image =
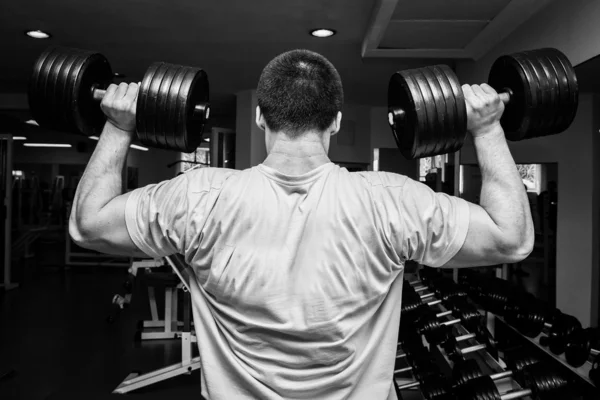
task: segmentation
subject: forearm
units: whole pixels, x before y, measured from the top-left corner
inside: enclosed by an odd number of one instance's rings
[[[71,212],[70,223],[80,229],[93,225],[94,219],[98,217],[103,207],[116,197],[122,194],[122,174],[133,135],[119,129],[107,121],[100,138],[77,188]]]
[[[529,203],[523,183],[507,144],[502,128],[498,124],[485,135],[473,138],[482,177],[482,185],[480,199],[480,205],[487,213],[498,228],[500,237],[506,248],[510,251],[515,248],[520,249],[530,249],[534,243],[533,226]]]

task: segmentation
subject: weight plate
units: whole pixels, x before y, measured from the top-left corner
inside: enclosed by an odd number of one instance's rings
[[[532,91],[529,83],[532,79],[514,58],[510,56],[501,56],[493,64],[488,77],[488,84],[498,92],[502,92],[508,88],[513,92],[509,102],[505,105],[505,109],[501,119],[501,123],[505,132],[506,137],[510,140],[519,140],[522,132],[526,132],[530,124],[532,113],[532,108],[535,104],[537,100],[535,91]]]
[[[537,59],[535,52],[524,52],[525,60],[523,61],[528,61],[531,68],[537,80],[539,87],[538,92],[540,95],[540,100],[538,110],[538,118],[535,131],[533,131],[526,137],[529,138],[549,135],[554,133],[550,131],[551,127],[548,122],[551,121],[553,109],[553,97],[554,89],[551,84],[540,63]]]
[[[147,133],[146,120],[148,116],[147,105],[150,95],[149,90],[155,74],[161,63],[153,63],[147,70],[143,78],[139,89],[136,107],[136,124],[137,138],[143,144],[153,146],[153,144],[148,137]]]
[[[424,154],[422,156],[430,157],[433,153],[433,152],[437,146],[435,135],[435,128],[436,112],[434,99],[427,80],[423,75],[422,69],[417,69],[412,76],[417,85],[423,99],[423,107],[425,115],[424,124],[424,131],[422,136],[426,145]]]
[[[167,136],[167,143],[170,148],[177,148],[176,136],[177,128],[177,112],[179,93],[184,79],[187,72],[186,68],[179,66],[175,74],[170,88],[168,106],[167,118],[168,122],[167,124],[169,131],[173,133]]]
[[[568,112],[566,114],[565,124],[561,128],[560,132],[566,130],[572,123],[576,115],[579,101],[579,92],[578,83],[575,71],[572,65],[566,56],[557,49],[548,49],[548,51],[553,52],[564,68],[569,86],[569,94],[570,92],[569,102],[567,106]]]
[[[173,131],[169,124],[169,104],[172,100],[170,91],[174,76],[175,76],[178,70],[178,66],[172,66],[165,64],[166,69],[156,97],[155,122],[156,120],[155,139],[158,147],[166,149],[170,148],[168,138],[173,135]]]
[[[144,120],[145,118],[146,137],[149,141],[147,144],[153,147],[162,148],[158,140],[158,136],[164,133],[158,130],[161,118],[159,106],[160,95],[160,89],[168,68],[167,64],[163,63],[160,63],[150,83],[148,94],[146,101],[145,113]]]
[[[565,357],[569,365],[577,368],[583,365],[588,359],[592,345],[592,338],[589,329],[576,329],[570,336],[565,348]]]
[[[549,88],[550,102],[548,106],[549,110],[547,121],[547,128],[550,135],[556,133],[556,122],[560,115],[560,93],[558,81],[554,68],[543,52],[537,52],[537,58],[540,65],[544,72],[546,78],[549,84]]]
[[[421,111],[417,107],[413,93],[415,93],[412,81],[408,82],[407,78],[409,70],[393,73],[388,86],[388,111],[399,109],[404,111],[404,118],[395,120],[394,128],[392,127],[393,134],[401,154],[406,158],[410,160],[418,158],[419,148],[419,139],[418,134],[421,129]],[[417,103],[421,104],[422,99],[418,93]]]
[[[550,70],[557,82],[557,111],[555,116],[553,126],[556,133],[560,132],[565,123],[567,118],[564,112],[565,105],[569,103],[570,99],[568,79],[566,73],[559,60],[555,57],[553,53],[545,49],[544,58],[551,69]]]
[[[466,137],[467,131],[467,117],[466,104],[463,91],[455,72],[447,66],[441,66],[453,90],[457,113],[455,116],[455,123],[454,130],[461,137],[460,142],[456,144],[457,148],[452,151],[458,151],[462,146]]]
[[[543,101],[542,97],[543,93],[543,89],[538,79],[538,76],[530,63],[528,58],[521,53],[516,53],[511,56],[517,61],[527,77],[526,81],[523,82],[523,85],[528,86],[532,96],[530,100],[531,108],[529,116],[529,120],[527,124],[527,128],[519,132],[519,140],[521,140],[536,136],[539,128],[539,124],[543,118]]]
[[[444,121],[443,132],[454,137],[456,133],[454,129],[456,114],[457,112],[456,107],[456,103],[453,92],[447,77],[445,75],[439,65],[436,65],[430,68],[440,87],[445,102]],[[441,150],[443,154],[447,152],[456,144],[448,141]]]
[[[48,55],[52,52],[53,48],[48,48],[36,59],[29,82],[28,91],[28,98],[29,108],[32,114],[33,119],[37,121],[45,117],[41,115],[45,112],[43,105],[43,93],[40,92],[39,87],[39,82],[42,68]]]
[[[63,64],[59,73],[60,77],[57,89],[63,93],[61,107],[60,111],[61,117],[67,128],[66,131],[71,132],[76,132],[75,122],[73,117],[73,113],[71,109],[74,81],[72,78],[76,66],[78,61],[81,61],[81,53],[75,49],[71,49],[67,58]]]
[[[39,116],[39,120],[36,120],[40,126],[47,126],[55,129],[60,121],[57,122],[54,118],[52,111],[54,107],[53,100],[49,95],[48,85],[48,81],[51,80],[52,68],[55,61],[59,54],[58,49],[53,49],[44,60],[38,80],[37,90],[39,91],[42,104],[44,111]]]
[[[69,54],[63,52],[58,54],[50,73],[47,83],[47,94],[49,110],[53,117],[53,124],[57,124],[53,127],[58,130],[59,130],[66,125],[66,121],[64,120],[62,112],[64,108],[64,99],[69,95],[64,92],[61,77],[61,70],[69,57]]]
[[[177,110],[178,110],[178,125],[182,127],[180,132],[184,135],[176,135],[178,147],[181,151],[188,153],[194,152],[202,140],[203,131],[206,120],[203,116],[194,115],[196,105],[202,104],[209,105],[209,86],[207,74],[203,70],[196,68],[186,67],[188,71],[184,79],[180,88],[180,93]]]
[[[425,79],[424,82],[428,88],[432,95],[432,104],[435,111],[430,117],[433,146],[432,155],[443,154],[443,150],[447,147],[447,143],[452,139],[451,132],[446,130],[446,100],[440,84],[435,75],[430,67],[426,67],[421,70],[422,75]]]

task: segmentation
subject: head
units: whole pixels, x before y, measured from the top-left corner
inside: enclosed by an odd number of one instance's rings
[[[270,61],[261,74],[257,90],[258,105],[256,115],[256,124],[265,131],[266,146],[269,153],[276,141],[284,136],[288,140],[296,140],[313,136],[321,140],[326,151],[328,151],[330,137],[339,131],[341,120],[341,111],[343,104],[343,92],[341,79],[336,69],[325,57],[307,50],[294,50],[282,54]]]

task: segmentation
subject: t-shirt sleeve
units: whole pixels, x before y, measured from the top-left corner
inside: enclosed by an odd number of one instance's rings
[[[402,225],[395,230],[403,232],[399,250],[405,258],[432,267],[441,267],[453,258],[461,248],[465,241],[469,226],[469,207],[467,202],[463,199],[434,191],[424,184],[407,178],[401,189],[399,202],[400,210],[398,222]]]
[[[173,179],[150,185],[132,191],[126,203],[125,215],[126,225],[130,236],[135,245],[148,256],[154,258],[160,258],[177,253],[181,253],[185,246],[186,229],[188,217],[188,181],[184,173]]]

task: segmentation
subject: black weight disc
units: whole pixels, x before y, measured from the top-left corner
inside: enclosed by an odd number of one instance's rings
[[[46,103],[48,108],[48,112],[51,117],[51,122],[53,126],[47,126],[50,128],[61,129],[64,124],[60,117],[63,106],[63,101],[66,94],[61,89],[60,74],[60,70],[65,61],[67,54],[59,52],[56,52],[56,56],[49,71],[46,82],[45,93]]]
[[[51,97],[52,89],[48,89],[49,81],[52,81],[53,68],[54,62],[60,53],[57,49],[53,49],[46,57],[40,71],[40,75],[38,79],[37,89],[40,94],[41,103],[44,110],[39,116],[39,119],[36,120],[40,126],[44,126],[55,129],[60,127],[60,120],[57,120],[53,112],[55,100]]]
[[[549,112],[546,127],[548,132],[555,133],[557,124],[556,123],[560,114],[560,90],[557,76],[554,68],[546,56],[544,52],[536,52],[537,60],[539,63],[549,84],[549,93],[550,97]]]
[[[576,329],[570,336],[565,348],[565,357],[569,365],[577,368],[583,365],[588,359],[592,345],[592,340],[591,331],[588,329]]]
[[[554,75],[557,82],[557,111],[554,120],[553,128],[555,132],[560,132],[565,124],[568,117],[564,114],[564,109],[570,101],[569,82],[561,62],[555,57],[554,53],[547,51],[549,50],[545,48],[544,57],[551,69],[550,70]]]
[[[161,86],[169,67],[167,63],[160,63],[155,73],[149,88],[148,97],[146,101],[145,116],[146,139],[148,140],[147,145],[157,148],[162,148],[161,144],[159,141],[159,136],[166,134],[159,130],[163,119],[162,111],[159,107],[159,103],[161,96],[160,90]]]
[[[431,94],[431,107],[432,113],[429,117],[429,124],[431,132],[431,141],[432,145],[431,156],[443,154],[443,150],[446,146],[446,142],[451,138],[446,136],[449,132],[445,131],[445,121],[446,105],[442,90],[439,83],[430,67],[420,69],[422,78],[421,83],[426,91]]]
[[[463,145],[466,134],[466,128],[462,129],[458,126],[462,123],[461,110],[465,108],[464,99],[457,99],[455,91],[456,87],[461,88],[456,81],[454,86],[451,81],[456,78],[450,67],[443,65],[437,65],[433,67],[435,75],[442,88],[446,102],[446,123],[445,130],[450,133],[454,140],[446,143],[447,147],[443,148],[444,153],[454,152],[460,149]]]
[[[179,66],[175,73],[171,84],[167,106],[168,107],[167,114],[167,121],[166,125],[169,132],[176,132],[177,128],[177,103],[179,92],[187,71],[186,68]],[[177,148],[177,143],[173,134],[166,135],[168,148]]]
[[[557,133],[564,131],[571,125],[576,115],[579,101],[579,92],[578,83],[575,71],[572,65],[568,59],[563,53],[556,49],[547,49],[549,53],[554,53],[555,57],[559,60],[566,74],[569,87],[569,91],[570,95],[568,104],[567,105],[565,123]]]
[[[42,100],[43,93],[40,93],[38,87],[41,70],[46,58],[52,50],[52,48],[48,48],[37,58],[34,64],[28,87],[28,98],[29,108],[35,121],[39,120],[41,114],[45,112],[43,105],[43,98]]]
[[[457,109],[457,113],[455,117],[455,131],[460,137],[460,141],[456,145],[455,151],[459,150],[462,146],[465,140],[467,133],[467,115],[466,104],[463,91],[458,79],[454,71],[444,64],[441,67],[451,86],[453,91]]]
[[[156,112],[157,116],[156,120],[155,138],[158,147],[166,149],[170,148],[168,139],[172,131],[169,125],[170,122],[169,117],[169,104],[172,100],[171,92],[170,90],[175,76],[178,70],[178,67],[170,67],[169,65],[165,65],[166,69],[156,97]]]
[[[424,131],[422,136],[425,142],[425,151],[422,157],[428,157],[432,156],[434,151],[437,146],[436,133],[435,129],[437,116],[435,105],[435,101],[426,78],[423,76],[423,69],[417,69],[412,76],[417,85],[419,91],[423,99],[423,106],[425,119],[424,120]]]
[[[150,99],[150,87],[160,63],[154,63],[146,70],[139,89],[136,107],[136,128],[138,140],[143,144],[153,146],[153,144],[150,140],[147,135],[146,118],[148,118],[147,103]]]
[[[71,78],[79,60],[81,62],[81,52],[75,49],[71,49],[73,50],[63,64],[59,72],[60,78],[60,82],[57,89],[63,93],[61,109],[60,111],[61,117],[67,128],[65,130],[69,132],[76,132],[76,128],[71,107],[75,80]]]
[[[202,69],[185,67],[188,71],[180,89],[180,95],[178,99],[178,125],[182,127],[177,132],[176,138],[179,150],[186,153],[194,152],[202,141],[203,129],[208,119],[203,116],[195,115],[195,106],[201,104],[209,106],[209,84],[207,74]]]
[[[414,159],[419,158],[421,153],[420,142],[420,134],[423,130],[423,102],[422,98],[410,76],[411,70],[407,70],[394,73],[390,80],[388,88],[388,110],[393,110],[400,109],[404,111],[404,118],[395,122],[395,127],[392,127],[393,134],[401,154],[407,159]]]
[[[473,379],[480,377],[484,375],[479,365],[476,360],[472,359],[467,359],[457,363],[453,366],[452,377],[456,386],[460,386],[464,384]]]
[[[107,59],[102,54],[87,51],[82,53],[83,61],[80,68],[76,70],[77,75],[74,81],[72,95],[71,107],[75,124],[79,132],[87,136],[96,135],[100,134],[106,121],[106,117],[99,106],[99,102],[93,99],[92,88],[106,89],[112,81],[114,75]]]
[[[555,89],[552,87],[550,82],[541,65],[535,52],[525,52],[524,54],[527,59],[523,60],[528,62],[538,83],[539,102],[538,111],[538,119],[535,124],[537,128],[526,137],[528,138],[544,136],[551,134],[549,122],[551,120],[553,112],[553,99],[552,95]]]
[[[488,84],[492,87],[499,93],[503,92],[508,87],[513,93],[508,104],[506,104],[504,112],[501,118],[501,123],[505,132],[506,137],[510,140],[518,140],[523,136],[522,132],[527,132],[530,126],[532,114],[536,101],[536,90],[532,91],[530,84],[532,77],[523,70],[519,62],[510,56],[501,56],[493,64],[488,77]]]
[[[519,140],[526,139],[537,136],[539,129],[539,125],[544,117],[544,91],[543,82],[539,81],[538,76],[529,59],[522,53],[516,53],[511,56],[517,61],[527,77],[527,80],[522,84],[528,85],[531,92],[533,94],[530,100],[531,107],[530,118],[527,129],[519,132]]]

